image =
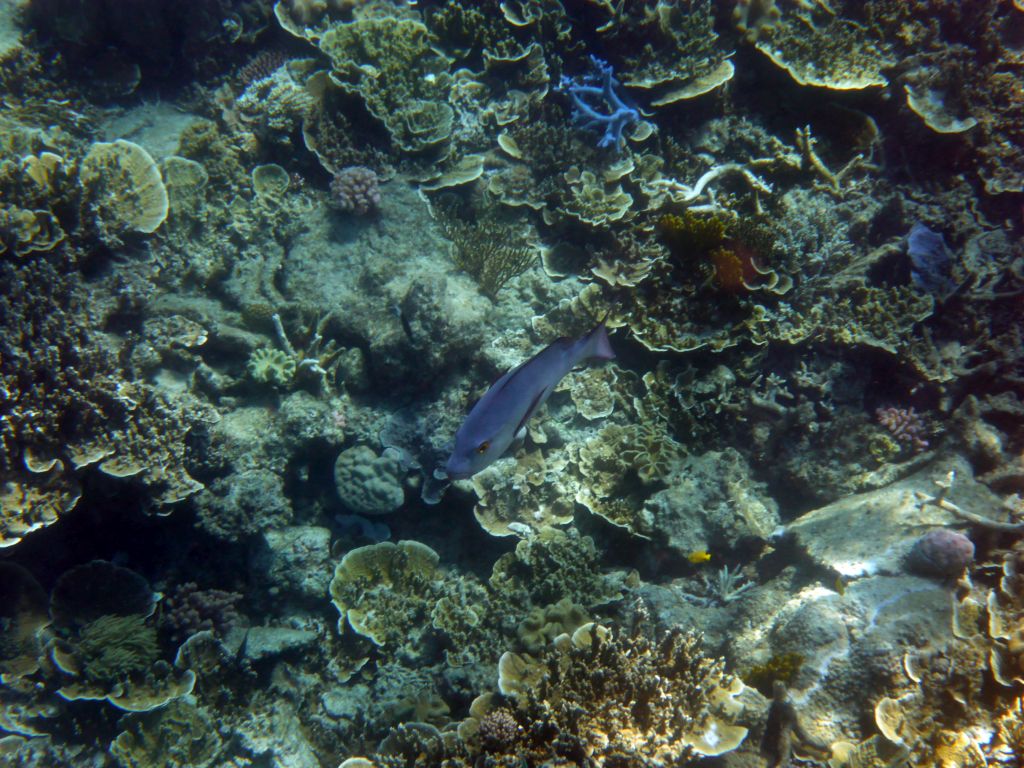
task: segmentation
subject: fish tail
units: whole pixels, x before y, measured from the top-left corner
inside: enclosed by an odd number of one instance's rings
[[[587,335],[582,350],[582,358],[595,358],[603,360],[610,360],[617,357],[611,347],[604,321],[602,321],[592,330]]]

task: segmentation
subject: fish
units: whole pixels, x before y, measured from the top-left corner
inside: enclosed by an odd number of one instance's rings
[[[616,358],[608,338],[605,322],[601,322],[577,340],[561,337],[530,358],[501,376],[474,405],[455,434],[454,448],[443,470],[451,480],[468,479],[502,457],[513,443],[525,437],[525,425],[547,399],[562,378],[579,363],[589,359],[610,360]]]
[[[707,563],[711,560],[712,556],[707,550],[698,550],[692,552],[687,555],[687,559],[690,563],[695,565]]]

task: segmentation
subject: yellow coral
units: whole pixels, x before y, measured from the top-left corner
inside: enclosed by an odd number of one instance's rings
[[[113,142],[98,142],[93,144],[83,160],[79,170],[79,182],[83,190],[83,206],[92,216],[103,238],[113,244],[118,244],[120,236],[129,232],[152,233],[162,224],[168,214],[169,204],[167,191],[156,163],[146,150],[134,143],[120,139]]]

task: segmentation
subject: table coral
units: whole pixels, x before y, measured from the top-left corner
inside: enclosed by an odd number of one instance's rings
[[[112,245],[119,245],[123,236],[129,232],[152,233],[163,223],[168,213],[168,196],[159,169],[150,154],[142,147],[132,142],[120,139],[113,142],[95,142],[80,164],[78,179],[82,189],[83,212],[92,219],[102,239]]]
[[[618,21],[609,25],[605,33],[609,45],[621,45],[631,53],[623,55],[622,80],[627,86],[645,90],[651,97],[651,107],[662,107],[709,93],[730,80],[735,72],[728,49],[720,43],[715,28],[713,3],[708,0],[660,0],[651,7],[645,8],[642,13],[617,11]]]
[[[835,90],[856,90],[889,84],[882,71],[894,63],[893,51],[877,35],[875,31],[851,19],[842,17],[823,4],[794,3],[795,8],[787,8],[772,25],[771,34],[757,39],[755,47],[788,72],[797,83]]]

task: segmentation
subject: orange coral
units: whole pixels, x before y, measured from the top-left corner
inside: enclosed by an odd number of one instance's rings
[[[738,255],[731,249],[720,246],[710,253],[710,259],[714,269],[715,283],[725,291],[736,292],[746,289],[744,263]]]

